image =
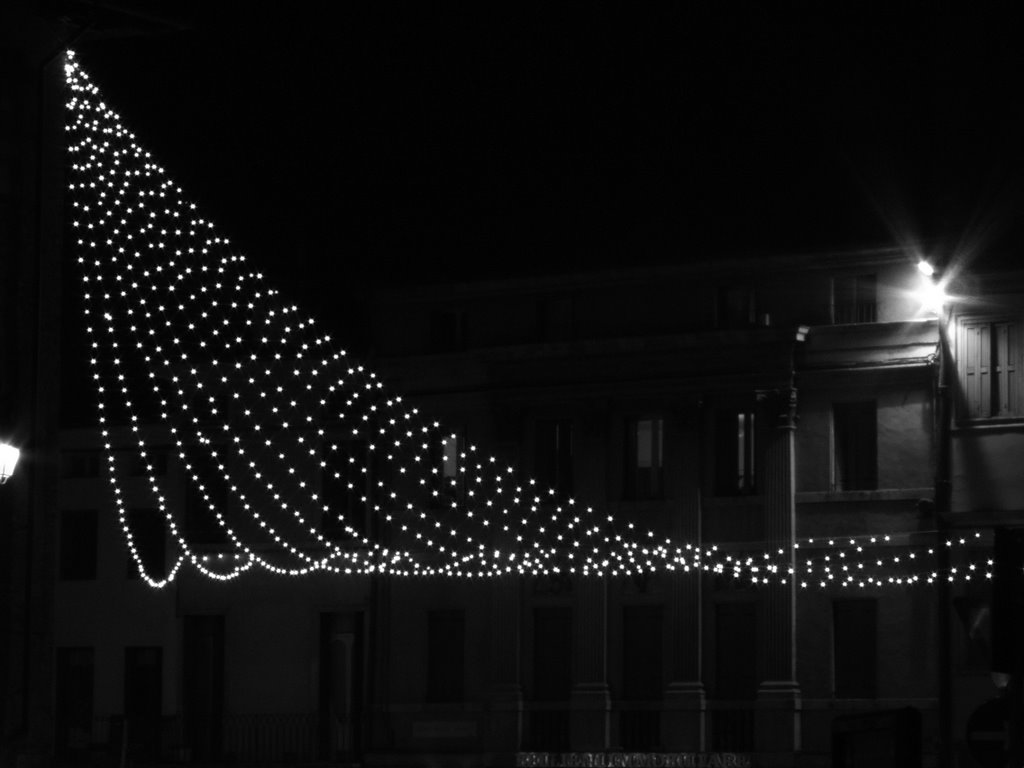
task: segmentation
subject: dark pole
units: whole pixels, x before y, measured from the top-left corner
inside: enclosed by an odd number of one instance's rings
[[[949,381],[949,357],[948,318],[944,308],[939,311],[938,327],[940,344],[937,395],[939,437],[935,485],[935,510],[937,539],[937,563],[939,575],[937,586],[939,700],[938,724],[939,730],[938,768],[950,768],[952,764],[952,698],[950,625],[951,615],[951,592],[948,576],[950,565],[950,549],[947,545],[949,534],[949,515],[951,508],[951,442],[952,414]]]
[[[1008,765],[1018,768],[1024,763],[1024,699],[1022,695],[1024,660],[1020,645],[1024,638],[1024,530],[997,527],[994,532],[993,551],[994,565],[992,587],[992,671],[1009,674],[1009,682],[1002,692],[1007,708],[1008,739],[1006,745]]]

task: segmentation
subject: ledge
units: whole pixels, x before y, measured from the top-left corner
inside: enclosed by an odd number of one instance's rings
[[[952,428],[952,434],[962,436],[1010,432],[1024,432],[1024,418],[1009,418],[1007,419],[994,419],[988,420],[966,421],[954,424]]]
[[[914,488],[843,491],[822,491],[800,492],[795,494],[796,503],[863,502],[916,500],[934,497],[934,487],[929,486]]]
[[[803,698],[801,703],[804,710],[837,710],[866,712],[871,711],[888,711],[910,707],[926,711],[938,708],[938,699],[929,697],[915,698],[878,697],[873,699],[841,698]]]

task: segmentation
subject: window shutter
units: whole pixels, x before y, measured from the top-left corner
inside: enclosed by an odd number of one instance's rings
[[[1020,376],[1022,371],[1020,329],[1018,323],[1012,320],[965,322],[962,327],[958,364],[963,400],[966,405],[965,417],[976,419],[1017,416],[1021,413]]]
[[[962,338],[963,342],[962,358],[963,394],[967,407],[967,416],[974,418],[982,416],[981,403],[981,379],[980,372],[981,326],[976,324],[966,324],[963,328]]]
[[[979,389],[979,408],[975,415],[982,417],[992,416],[992,368],[991,364],[992,348],[992,340],[991,327],[988,323],[979,325],[978,362],[977,366]]]
[[[1002,322],[994,324],[995,338],[995,358],[993,362],[996,378],[996,389],[998,411],[996,415],[1003,416],[1008,416],[1016,414],[1017,384],[1016,380],[1018,347],[1015,330],[1010,322]]]

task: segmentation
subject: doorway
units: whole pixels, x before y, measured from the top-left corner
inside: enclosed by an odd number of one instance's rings
[[[184,617],[183,648],[183,710],[186,742],[193,761],[219,759],[223,749],[224,682],[224,617],[220,615],[195,615]]]
[[[363,612],[351,611],[322,613],[320,619],[318,736],[320,760],[353,762],[362,756],[364,653],[363,628]]]

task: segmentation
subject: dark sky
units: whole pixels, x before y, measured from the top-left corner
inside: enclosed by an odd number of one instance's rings
[[[85,41],[77,46],[83,63],[146,146],[242,247],[292,292],[330,302],[315,285],[359,286],[366,280],[426,281],[688,260],[699,257],[933,242],[1005,249],[1012,245],[1022,196],[1020,51],[1004,19],[929,15],[784,18],[762,11],[715,17],[687,12],[651,15],[648,4],[612,13],[601,5],[443,10],[424,3],[405,6],[293,3],[273,14],[260,4],[222,6],[218,16],[184,12],[187,29],[172,33]]]

